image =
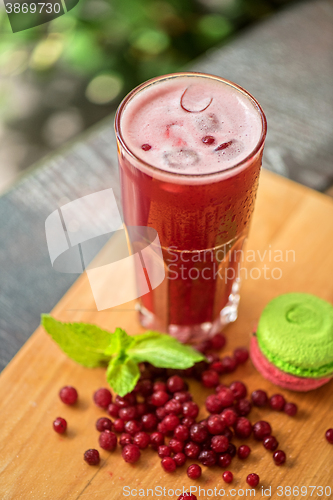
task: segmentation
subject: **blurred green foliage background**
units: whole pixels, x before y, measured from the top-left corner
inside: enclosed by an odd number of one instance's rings
[[[21,140],[29,144],[29,154],[22,153],[20,169],[110,113],[128,91],[141,82],[154,76],[180,70],[190,61],[215,45],[226,43],[242,29],[252,23],[270,15],[291,0],[80,0],[79,4],[70,12],[44,25],[17,33],[12,33],[4,8],[0,10],[0,122],[25,137]],[[35,145],[34,153],[31,153],[31,145]],[[57,112],[57,118],[50,119]]]

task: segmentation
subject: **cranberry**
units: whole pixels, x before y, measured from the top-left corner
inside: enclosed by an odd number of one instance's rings
[[[223,389],[228,387],[227,385],[220,383],[215,389],[216,393],[218,393]]]
[[[156,429],[158,421],[157,417],[152,413],[150,413],[142,416],[141,419],[143,426],[144,429],[148,431],[152,431]]]
[[[226,424],[226,425],[230,426],[234,425],[238,418],[236,413],[235,410],[234,410],[230,408],[227,408],[222,411],[221,416],[224,421]]]
[[[115,432],[122,433],[124,431],[125,427],[125,423],[122,419],[116,418],[118,419],[114,420],[113,424]]]
[[[119,408],[123,408],[129,406],[133,406],[137,403],[135,394],[131,393],[129,393],[122,397],[118,395],[117,395],[115,399],[115,403]]]
[[[135,393],[136,392],[141,395],[141,396],[146,397],[152,394],[153,390],[153,384],[151,380],[147,379],[143,380],[140,380],[137,385],[135,389]]]
[[[251,395],[252,402],[255,406],[259,407],[263,407],[267,405],[268,401],[268,397],[266,392],[262,390],[258,389],[258,390],[253,391]]]
[[[184,442],[174,438],[173,438],[169,441],[169,445],[171,449],[174,453],[178,453],[183,451],[184,446]]]
[[[252,408],[252,405],[250,401],[249,400],[244,398],[245,399],[240,399],[240,400],[236,402],[235,407],[236,411],[239,416],[247,416],[250,412]]]
[[[185,383],[183,379],[179,376],[178,375],[174,375],[167,379],[167,387],[169,392],[173,393],[185,390]]]
[[[141,455],[140,450],[138,446],[134,444],[128,444],[123,448],[122,452],[122,456],[126,463],[134,463],[138,461]]]
[[[173,458],[176,464],[178,468],[179,467],[185,464],[186,460],[186,455],[184,453],[180,452],[179,452],[175,454]]]
[[[219,383],[219,376],[217,372],[213,370],[207,370],[203,372],[201,376],[201,380],[204,386],[208,388],[212,388],[217,386]]]
[[[198,406],[195,402],[191,401],[186,401],[188,402],[183,403],[183,409],[182,407],[183,413],[183,415],[186,417],[190,417],[195,419],[198,415],[199,411],[199,407]]]
[[[208,418],[207,425],[208,429],[211,434],[216,435],[217,435],[224,431],[226,427],[226,424],[221,415],[212,415]]]
[[[114,418],[118,418],[119,414],[119,408],[115,403],[111,403],[108,407],[107,409],[107,413]]]
[[[181,441],[186,441],[189,437],[189,428],[184,425],[179,425],[175,428],[173,436],[177,439]]]
[[[237,449],[235,445],[233,443],[229,443],[229,444],[228,448],[226,452],[233,458],[236,454],[237,453]]]
[[[141,148],[143,151],[147,151],[151,149],[151,146],[148,144],[143,144],[141,147]]]
[[[273,459],[276,465],[282,465],[286,460],[286,456],[285,452],[281,450],[278,450],[273,453]]]
[[[125,423],[125,431],[132,435],[136,434],[138,432],[142,431],[142,429],[143,425],[141,421],[133,420],[131,420]]]
[[[180,420],[179,419],[176,415],[170,414],[163,419],[162,423],[167,431],[172,431],[180,424]]]
[[[229,388],[225,387],[218,392],[217,396],[220,401],[221,401],[223,408],[226,408],[232,405],[234,401],[235,398],[233,393]]]
[[[162,407],[158,407],[155,412],[156,417],[160,420],[163,420],[167,415],[168,414],[165,408],[165,406],[160,406]]]
[[[167,392],[167,387],[166,383],[165,383],[161,381],[158,381],[153,384],[153,392],[155,392],[162,391]]]
[[[100,432],[104,431],[105,430],[109,430],[111,431],[113,427],[112,421],[108,418],[104,417],[100,417],[96,422],[96,429]]]
[[[222,433],[223,436],[228,437],[226,438],[230,441],[233,437],[233,433],[232,430],[228,427],[226,427],[224,431]]]
[[[187,492],[185,493],[180,495],[178,499],[179,500],[197,500],[197,497],[193,494],[189,493],[191,492]]]
[[[128,433],[122,433],[119,439],[119,444],[123,447],[128,444],[132,444],[132,436]]]
[[[184,448],[184,452],[187,457],[195,459],[199,456],[200,450],[200,446],[196,443],[191,441],[187,443]]]
[[[245,398],[247,394],[247,389],[244,383],[243,383],[239,381],[235,381],[231,383],[229,388],[233,393],[236,400],[239,400]]]
[[[282,411],[284,407],[286,402],[284,397],[280,394],[275,394],[270,398],[269,403],[271,408],[276,411]]]
[[[218,351],[222,349],[225,345],[226,344],[226,340],[225,336],[221,333],[217,333],[210,339],[212,347],[212,348],[214,351]]]
[[[112,397],[111,393],[108,389],[104,388],[100,388],[94,393],[93,398],[96,405],[100,407],[105,409],[109,406],[112,401]]]
[[[190,430],[190,434],[191,440],[197,443],[202,443],[206,440],[208,436],[208,432],[206,428],[203,424],[197,423],[196,423],[191,426]]]
[[[67,423],[65,419],[61,417],[57,417],[54,421],[53,424],[53,428],[57,433],[62,434],[66,431],[67,425]]]
[[[268,422],[264,421],[259,421],[254,424],[253,429],[253,434],[256,440],[263,440],[266,436],[270,435],[272,430],[270,425]]]
[[[187,377],[193,377],[194,375],[194,366],[192,366],[192,367],[185,369],[181,371],[182,375],[182,376]]]
[[[208,412],[211,413],[219,413],[221,412],[223,408],[223,404],[217,395],[213,394],[211,395],[209,395],[206,399],[205,405]]]
[[[252,432],[252,425],[250,421],[245,417],[239,417],[234,425],[235,435],[241,438],[246,438],[250,436]]]
[[[111,451],[115,449],[117,445],[117,437],[115,433],[109,430],[102,431],[99,437],[99,443],[100,447],[106,450]]]
[[[221,359],[221,360],[223,367],[225,373],[230,373],[234,371],[237,367],[237,363],[234,357],[226,356]]]
[[[171,456],[171,448],[169,446],[165,445],[160,445],[157,450],[159,457],[162,458]]]
[[[237,364],[241,364],[245,363],[248,359],[249,357],[249,353],[247,348],[243,347],[239,347],[234,350],[234,357],[237,363]]]
[[[100,461],[100,458],[98,450],[94,449],[88,449],[84,454],[84,460],[90,465],[98,465]]]
[[[250,447],[247,445],[240,445],[237,452],[239,458],[242,459],[246,459],[249,455],[251,451]]]
[[[169,431],[168,430],[165,424],[161,422],[157,425],[157,431],[162,433],[164,435],[168,434]]]
[[[201,476],[202,472],[202,470],[200,466],[196,464],[193,464],[189,466],[187,470],[187,474],[190,479],[197,479]]]
[[[195,349],[204,354],[208,352],[208,351],[212,349],[211,339],[207,339],[200,344],[196,346],[195,345]],[[196,366],[200,364],[201,362],[200,362],[196,364]]]
[[[326,440],[331,444],[333,444],[333,429],[331,428],[327,430],[325,434]]]
[[[258,475],[254,473],[252,473],[247,476],[246,481],[249,485],[250,487],[254,488],[259,484],[259,480],[260,480]]]
[[[286,403],[283,409],[283,410],[286,414],[290,416],[294,416],[297,414],[298,408],[296,404],[292,403]]]
[[[278,446],[278,442],[276,438],[275,437],[270,435],[271,436],[268,436],[264,437],[263,441],[263,445],[267,450],[274,451],[276,450]]]
[[[150,397],[150,403],[157,407],[164,406],[169,399],[169,395],[164,391],[155,391]]]
[[[202,372],[206,370],[208,367],[208,363],[205,361],[200,361],[200,362],[195,364],[194,367],[194,377],[200,380]]]
[[[227,451],[229,446],[229,441],[226,437],[221,435],[213,436],[213,437],[211,441],[211,449],[217,453],[223,453]]]
[[[133,442],[133,444],[137,445],[139,448],[140,449],[146,449],[150,443],[150,436],[146,432],[140,431],[134,435]]]
[[[141,417],[147,413],[148,412],[148,408],[146,403],[139,403],[134,407],[136,408],[137,416],[137,417]]]
[[[225,370],[223,364],[221,360],[219,360],[212,362],[209,366],[210,370],[213,370],[219,374],[223,374]]]
[[[229,147],[232,143],[232,141],[230,141],[220,144],[216,149],[215,147],[215,151],[218,151],[223,150]]]
[[[129,407],[120,408],[119,413],[119,418],[120,418],[126,422],[130,420],[133,420],[137,418],[138,416],[137,412],[137,408],[134,406],[127,406]]]
[[[223,472],[222,476],[223,480],[227,483],[231,483],[233,480],[233,475],[231,471],[226,471],[224,472]]]
[[[187,427],[188,428],[189,428],[195,423],[195,419],[191,417],[184,417],[181,422],[181,424]]]
[[[171,414],[178,415],[182,413],[182,406],[181,402],[175,399],[171,399],[165,404],[164,408],[167,414]]]
[[[185,391],[178,391],[173,394],[173,399],[175,399],[181,403],[182,404],[187,401],[191,401],[192,400],[192,396],[189,392]]]
[[[202,138],[202,142],[207,145],[210,145],[214,144],[215,140],[216,139],[212,136],[206,136]]]
[[[198,460],[204,465],[208,467],[210,467],[216,464],[217,460],[217,456],[215,452],[212,450],[205,450],[201,451],[198,457]]]
[[[201,450],[210,450],[211,448],[211,444],[212,436],[208,436],[206,440],[201,444]]]
[[[65,386],[61,390],[60,389],[59,396],[62,402],[68,405],[72,405],[75,404],[78,398],[78,394],[76,389],[74,387],[70,386]]]
[[[220,361],[220,355],[219,357],[218,353],[212,352],[213,353],[206,354],[206,359],[209,364],[212,364],[213,362]]]
[[[164,436],[162,433],[158,432],[153,432],[150,436],[150,444],[151,444],[153,448],[157,449],[158,447],[159,446],[164,444]]]
[[[219,455],[218,460],[218,465],[223,468],[227,467],[231,464],[232,460],[232,459],[231,455],[227,453],[222,453],[224,454]]]
[[[173,458],[169,457],[166,457],[162,459],[161,464],[165,471],[168,472],[174,472],[176,468],[176,463]]]

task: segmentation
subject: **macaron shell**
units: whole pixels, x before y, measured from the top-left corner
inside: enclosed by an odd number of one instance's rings
[[[331,380],[331,378],[312,378],[300,377],[284,372],[272,364],[263,354],[260,350],[256,336],[252,336],[250,344],[250,356],[254,366],[268,381],[283,388],[295,391],[306,392],[320,387]]]
[[[321,378],[333,373],[333,308],[331,304],[311,294],[297,293],[287,293],[279,296],[269,302],[262,313],[257,327],[257,337],[260,349],[266,358],[275,366],[281,370],[297,377],[312,378]]]

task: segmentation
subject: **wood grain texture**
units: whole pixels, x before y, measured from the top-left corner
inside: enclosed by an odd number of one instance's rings
[[[165,473],[156,454],[150,450],[143,452],[140,461],[134,465],[125,464],[120,457],[120,450],[111,453],[101,450],[101,464],[97,467],[90,467],[82,460],[85,449],[97,447],[98,434],[94,427],[96,419],[105,414],[92,403],[92,394],[99,386],[105,386],[105,369],[85,369],[68,359],[42,329],[38,329],[2,373],[0,380],[1,417],[0,430],[0,500],[35,500],[123,499],[123,486],[129,486],[133,489],[162,487],[179,488],[196,485],[202,488],[232,488],[223,483],[220,468],[203,469],[202,478],[196,482],[188,480],[184,466],[172,474]],[[256,262],[248,263],[248,271],[255,267],[281,267],[282,279],[246,279],[242,285],[239,319],[225,330],[228,342],[225,352],[231,352],[237,345],[248,345],[250,333],[266,303],[278,294],[291,291],[311,292],[333,303],[333,258],[331,247],[333,228],[333,201],[329,198],[267,172],[262,172],[253,225],[247,248],[261,253]],[[233,488],[246,488],[245,477],[252,472],[258,473],[265,488],[272,487],[272,498],[277,498],[276,486],[331,486],[333,492],[332,476],[333,448],[324,439],[324,431],[332,425],[332,382],[310,394],[298,394],[280,390],[263,379],[248,362],[234,373],[221,378],[225,384],[235,379],[244,379],[251,391],[257,388],[266,389],[270,395],[278,391],[299,405],[299,415],[295,418],[265,410],[254,409],[251,415],[252,422],[260,418],[270,420],[281,447],[287,454],[287,464],[278,468],[273,463],[271,453],[263,449],[262,444],[250,439],[252,453],[246,461],[234,460],[230,468],[234,473]],[[134,334],[143,330],[138,324],[133,303],[97,313],[87,279],[83,274],[54,309],[53,315],[60,320],[92,322],[112,331],[117,325]],[[74,385],[79,390],[79,403],[74,407],[67,407],[60,402],[57,391],[66,384]],[[269,250],[293,250],[296,257],[284,262],[270,262]],[[204,389],[196,382],[191,382],[191,388],[202,409],[200,416],[204,417],[203,401],[211,391]],[[58,415],[68,420],[68,433],[61,436],[52,431],[52,422]],[[197,497],[203,499],[210,498],[207,492]],[[167,494],[161,498],[178,498]],[[256,496],[262,496],[259,488]]]
[[[333,5],[331,0],[310,0],[289,6],[270,18],[251,27],[224,46],[211,50],[189,65],[187,69],[216,74],[234,81],[252,93],[262,105],[269,120],[263,167],[319,190],[324,190],[333,183],[333,152],[331,136],[333,117],[333,63]],[[53,307],[76,279],[75,275],[55,272],[51,265],[46,245],[44,223],[48,215],[60,205],[80,197],[109,187],[113,187],[118,201],[119,189],[115,141],[111,116],[50,157],[46,158],[23,176],[10,191],[0,197],[0,370],[6,365],[38,325],[40,313]]]

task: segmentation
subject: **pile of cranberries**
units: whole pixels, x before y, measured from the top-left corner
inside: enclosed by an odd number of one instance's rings
[[[127,462],[132,464],[138,461],[142,451],[150,446],[159,456],[163,469],[170,473],[182,466],[188,461],[196,460],[206,467],[218,466],[226,470],[236,456],[241,460],[247,459],[252,449],[246,444],[242,444],[237,448],[232,441],[234,436],[246,440],[252,435],[255,440],[262,442],[264,448],[272,452],[275,465],[282,465],[286,460],[286,454],[278,448],[278,442],[272,433],[271,425],[266,421],[262,420],[252,423],[248,417],[253,406],[260,407],[268,407],[275,411],[282,411],[291,416],[297,415],[297,407],[294,403],[286,402],[282,394],[274,394],[269,398],[265,391],[260,389],[253,391],[249,398],[247,386],[242,381],[234,381],[228,386],[220,383],[220,375],[233,372],[241,364],[246,362],[249,356],[246,348],[240,347],[235,350],[232,356],[219,357],[216,352],[225,346],[225,337],[221,334],[216,334],[213,338],[198,346],[198,350],[206,355],[207,361],[202,361],[191,368],[183,371],[157,368],[147,363],[141,365],[141,376],[134,390],[122,398],[119,394],[113,398],[111,392],[105,388],[98,389],[93,396],[95,404],[106,411],[111,418],[101,416],[96,423],[96,428],[100,433],[98,442],[101,448],[110,451],[115,450],[119,443],[122,450],[122,458]],[[198,379],[205,387],[215,389],[206,399],[205,404],[208,415],[205,419],[198,421],[199,406],[194,402],[187,383],[184,377]],[[58,393],[64,404],[74,405],[79,395],[73,387],[66,386]],[[84,460],[91,465],[97,465],[100,460],[98,449],[89,449],[84,454]],[[200,465],[191,463],[187,469],[187,476],[192,479],[197,479],[201,476],[202,470]],[[66,432],[67,422],[59,416],[53,423],[54,430],[59,433]],[[252,487],[259,485],[259,475],[252,473],[247,476],[246,481]],[[232,471],[225,470],[221,476],[226,483],[231,483],[233,479]],[[333,428],[326,432],[326,440],[333,444]]]

